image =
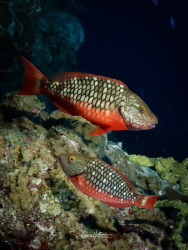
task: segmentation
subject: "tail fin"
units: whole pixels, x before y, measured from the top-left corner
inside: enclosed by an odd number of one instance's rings
[[[20,91],[16,94],[21,95],[33,95],[42,94],[40,90],[41,84],[41,80],[43,80],[47,79],[37,68],[26,59],[23,57],[20,58],[23,60],[25,66],[24,77],[24,82],[21,91]]]
[[[150,209],[152,209],[154,205],[154,204],[159,196],[160,195],[142,195],[141,201],[140,203],[142,204],[138,205],[143,208]]]

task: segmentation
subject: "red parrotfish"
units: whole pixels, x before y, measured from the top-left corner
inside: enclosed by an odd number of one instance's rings
[[[156,117],[149,108],[145,102],[128,88],[122,81],[102,76],[87,73],[73,72],[69,72],[59,73],[50,78],[45,77],[38,69],[25,58],[21,57],[25,65],[24,80],[23,86],[20,92],[17,93],[20,95],[31,95],[46,94],[49,99],[53,102],[55,106],[63,112],[75,116],[82,116],[96,126],[90,133],[91,136],[97,136],[113,130],[145,130],[154,128],[158,121]]]
[[[64,172],[69,178],[76,188],[85,194],[91,197],[95,198],[112,207],[121,208],[136,206],[149,209],[153,208],[155,202],[160,195],[147,195],[139,194],[135,187],[129,179],[122,173],[114,167],[97,158],[91,157],[76,153],[71,154],[61,154],[58,158],[60,164]]]

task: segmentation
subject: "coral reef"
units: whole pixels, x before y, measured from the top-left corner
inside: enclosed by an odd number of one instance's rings
[[[187,227],[188,215],[188,170],[188,158],[180,163],[171,158],[148,158],[144,156],[129,155],[113,142],[109,142],[106,135],[92,137],[88,134],[93,128],[92,124],[80,117],[73,117],[58,111],[51,113],[46,110],[46,99],[43,103],[35,96],[20,96],[10,92],[0,104],[0,241],[0,248],[5,249],[5,242],[8,242],[7,249],[16,250],[34,250],[107,249],[143,250],[148,249],[159,250],[163,249],[172,250],[188,249]],[[60,1],[44,0],[6,1],[0,0],[0,43],[0,75],[1,79],[0,92],[0,98],[8,92],[19,89],[21,85],[20,73],[23,68],[19,55],[26,55],[45,75],[69,69],[76,63],[75,52],[79,49],[84,40],[84,34],[82,26],[78,18],[83,12],[84,8],[79,0],[71,1],[66,0]],[[161,198],[155,203],[155,208],[151,210],[141,209],[137,207],[122,209],[115,209],[104,204],[100,201],[87,196],[76,189],[64,174],[56,158],[59,154],[76,152],[101,158],[116,167],[131,179],[141,193],[150,194],[160,194]],[[48,111],[52,109],[48,107]]]
[[[32,50],[31,55],[31,59],[35,64],[38,68],[42,66],[41,70],[44,74],[49,75],[53,73],[61,72],[66,71],[67,66],[72,65],[76,63],[76,58],[75,53],[83,43],[84,39],[84,34],[82,26],[78,19],[76,17],[65,10],[61,11],[53,11],[53,15],[50,10],[50,12],[46,12],[39,20],[39,29],[36,35],[35,45]],[[45,64],[43,63],[45,60]]]
[[[24,2],[20,0],[16,1],[11,0],[5,1],[0,0],[0,7],[1,11],[0,20],[0,40],[1,44],[0,53],[0,75],[1,79],[0,90],[0,98],[10,91],[16,90],[21,86],[20,83],[21,77],[20,73],[23,67],[19,55],[25,55],[29,59],[46,74],[50,74],[65,70],[75,64],[76,60],[75,52],[82,44],[84,40],[84,34],[82,26],[78,18],[66,10],[66,5],[61,8],[51,0],[28,0]],[[80,6],[81,10],[84,7]]]
[[[172,207],[179,210],[177,217],[177,222],[174,228],[173,229],[173,233],[172,237],[175,243],[179,250],[182,249],[187,249],[188,245],[184,243],[183,242],[183,238],[182,234],[183,230],[183,227],[187,227],[188,213],[188,204],[186,203],[184,203],[179,200],[172,201],[164,200],[162,201],[158,201],[156,205],[156,207]],[[186,241],[188,240],[186,234]]]
[[[167,180],[172,183],[177,183],[177,181],[180,185],[180,189],[185,196],[188,196],[188,185],[187,187],[188,179],[188,158],[186,159],[181,163],[178,162],[171,157],[167,158],[166,159],[161,157],[157,158],[148,158],[145,156],[135,155],[131,155],[127,157],[131,160],[130,161],[138,163],[139,165],[151,167],[155,167],[156,171],[162,179],[163,179]]]
[[[33,1],[29,0],[24,2],[19,0],[17,1],[0,1],[1,16],[0,19],[0,39],[1,43],[0,56],[0,65],[1,87],[3,92],[7,82],[11,83],[13,80],[15,85],[15,79],[20,78],[19,73],[21,65],[19,61],[18,53],[27,52],[31,50],[34,45],[36,35],[34,27],[37,24],[41,11],[45,11],[45,9],[48,5],[50,1],[38,0]],[[11,87],[13,90],[14,86],[12,82]],[[8,90],[6,87],[6,91]],[[10,91],[10,85],[9,88]]]
[[[35,96],[18,96],[13,93],[7,96],[0,106],[0,190],[1,209],[0,218],[0,238],[10,244],[13,250],[55,249],[59,250],[70,249],[162,249],[176,249],[171,238],[174,221],[167,219],[164,212],[158,208],[148,210],[136,208],[116,209],[110,207],[93,198],[87,196],[74,188],[59,166],[56,156],[62,153],[75,152],[91,155],[108,157],[120,170],[126,173],[128,166],[132,173],[139,178],[133,180],[142,190],[147,189],[157,193],[169,183],[163,181],[153,172],[139,171],[138,164],[130,162],[126,153],[114,144],[107,141],[106,135],[95,137],[89,137],[89,133],[92,128],[90,124],[86,123],[78,117],[55,119],[61,115],[56,113],[50,114],[45,113],[44,106]],[[146,180],[152,175],[148,185]],[[33,108],[38,112],[33,113]],[[152,184],[156,178],[156,183]]]
[[[140,166],[155,167],[156,171],[162,179],[168,180],[170,182],[176,185],[176,192],[174,189],[164,188],[164,192],[169,200],[157,201],[155,206],[164,208],[165,207],[178,209],[179,211],[176,219],[176,223],[173,230],[172,237],[178,249],[187,249],[188,246],[187,241],[188,241],[187,236],[183,236],[185,228],[187,227],[188,215],[188,190],[187,186],[188,174],[188,158],[181,163],[178,162],[171,157],[165,159],[161,157],[157,158],[149,158],[145,156],[137,155],[128,155],[127,157],[130,161],[140,165]],[[177,183],[179,184],[179,188],[177,188]]]
[[[0,105],[0,107],[3,112],[3,115],[0,111],[0,115],[5,117],[3,119],[9,120],[11,115],[11,119],[17,117],[23,116],[28,118],[38,124],[48,127],[48,124],[52,125],[54,123],[61,125],[65,128],[65,127],[71,129],[77,133],[81,137],[83,141],[95,156],[99,158],[103,157],[105,153],[105,148],[107,144],[107,134],[99,137],[93,137],[89,135],[93,127],[93,125],[83,118],[74,116],[74,118],[70,115],[68,115],[60,111],[56,111],[51,114],[45,113],[45,104],[40,102],[36,96],[21,96],[14,94],[16,93],[7,94],[6,98]],[[74,140],[74,136],[72,136],[72,140]],[[53,133],[53,128],[50,132]],[[57,118],[59,120],[56,122]],[[21,120],[20,123],[21,125]]]
[[[13,123],[13,128],[4,128],[0,130],[1,140],[0,164],[1,166],[0,175],[1,197],[1,203],[2,207],[1,212],[2,219],[0,223],[1,230],[5,237],[12,236],[11,243],[14,243],[16,237],[23,241],[25,249],[39,249],[44,241],[48,242],[47,249],[55,249],[56,244],[60,241],[64,239],[67,232],[73,236],[69,237],[75,239],[76,231],[81,234],[79,226],[85,227],[79,223],[79,213],[84,213],[95,214],[95,223],[99,227],[115,231],[113,224],[113,219],[109,218],[104,225],[101,219],[106,219],[105,211],[101,206],[99,201],[93,201],[84,195],[80,195],[71,185],[67,180],[58,164],[54,155],[64,152],[71,151],[85,151],[89,154],[93,153],[81,142],[80,138],[70,131],[66,129],[51,129],[47,132],[41,127],[31,122],[27,118],[23,118],[22,123],[20,123],[20,119],[15,119]],[[11,220],[11,224],[6,222]],[[72,245],[79,244],[74,242]],[[68,240],[67,244],[71,244]]]

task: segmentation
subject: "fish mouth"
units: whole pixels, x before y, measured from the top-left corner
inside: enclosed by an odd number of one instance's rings
[[[147,125],[149,130],[150,129],[155,128],[157,123],[148,123]]]
[[[59,162],[62,161],[60,156],[57,156],[57,158]]]
[[[57,158],[61,167],[63,166],[63,162],[62,157],[60,154],[58,157],[57,155]]]

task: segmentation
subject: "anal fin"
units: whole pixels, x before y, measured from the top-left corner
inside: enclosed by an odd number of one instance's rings
[[[111,202],[103,201],[101,200],[103,203],[109,206],[116,208],[120,208],[131,207],[131,203],[130,206],[128,203],[127,205],[123,203]]]
[[[70,112],[65,109],[55,102],[52,103],[58,108],[58,109],[67,114],[71,115]]]

